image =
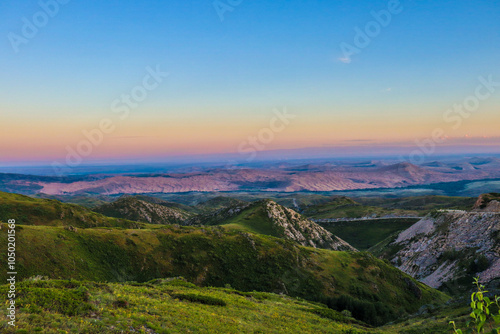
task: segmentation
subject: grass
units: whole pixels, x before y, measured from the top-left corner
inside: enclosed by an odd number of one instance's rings
[[[375,197],[361,197],[354,199],[342,196],[338,196],[326,201],[308,206],[302,214],[315,219],[350,218],[355,218],[375,216],[379,217],[387,215],[403,215],[424,216],[433,210],[440,209],[459,209],[470,210],[477,198],[465,197],[437,196],[413,196],[393,198]]]
[[[345,221],[344,222],[326,223],[318,223],[324,228],[335,235],[346,241],[359,250],[367,250],[390,236],[400,232],[410,227],[419,220],[414,218],[396,219],[387,218],[382,220]]]
[[[224,221],[221,225],[231,230],[232,229],[254,233],[271,236],[280,237],[281,236],[278,230],[274,227],[274,224],[270,220],[265,211],[264,205],[255,204],[244,210],[239,214]]]
[[[47,276],[53,280],[29,280],[18,284],[19,333],[173,333],[206,332],[278,333],[287,332],[314,333],[397,333],[392,326],[381,331],[370,327],[407,317],[425,305],[439,308],[449,297],[418,282],[397,269],[367,253],[336,252],[299,246],[295,242],[273,237],[277,232],[269,229],[265,213],[258,206],[239,215],[225,228],[218,226],[188,227],[151,225],[147,224],[108,226],[104,217],[77,206],[66,205],[52,200],[42,200],[16,195],[0,193],[1,222],[12,218],[18,219],[16,235],[18,281],[36,276]],[[0,332],[10,333],[3,316],[0,322]],[[7,230],[0,221],[0,239],[5,239]],[[71,213],[63,223],[53,217]],[[6,286],[0,286],[0,294],[6,295]],[[0,261],[6,262],[6,253],[1,252]],[[78,229],[68,229],[64,225],[78,225]],[[0,272],[0,280],[6,280],[6,272]],[[163,278],[183,276],[186,280]]]
[[[428,309],[424,314],[400,319],[397,323],[380,327],[378,329],[382,333],[418,334],[447,334],[452,333],[452,328],[449,323],[451,321],[455,321],[459,327],[466,328],[466,323],[470,318],[469,313],[470,315],[471,310],[466,299],[461,299],[458,303],[456,302],[441,307]]]
[[[378,217],[391,214],[398,215],[418,215],[417,211],[406,210],[393,208],[389,209],[378,206],[374,206],[362,204],[350,198],[342,196],[335,197],[327,202],[309,206],[302,212],[305,216],[316,219],[352,218],[370,217],[371,216]]]
[[[332,320],[333,314],[338,314],[328,310],[322,305],[295,298],[260,292],[240,292],[234,289],[216,288],[201,288],[175,283],[180,280],[152,282],[141,284],[100,283],[71,281],[50,281],[24,282],[19,285],[21,293],[18,299],[18,327],[14,330],[8,327],[3,307],[1,313],[0,328],[1,333],[90,333],[94,334],[107,333],[286,333],[372,333],[369,328],[353,323],[354,319],[341,315]],[[46,291],[48,296],[59,296],[58,300],[50,304],[40,300],[27,297],[36,291]],[[82,307],[73,306],[75,291],[85,291],[85,295],[80,300]],[[6,286],[0,286],[2,295],[6,290]],[[63,307],[69,306],[70,314]]]
[[[156,278],[176,276],[182,276],[199,286],[216,286],[223,287],[227,284],[241,291],[262,291],[286,294],[318,301],[328,298],[334,299],[344,295],[375,305],[382,301],[392,312],[384,315],[384,321],[389,321],[402,315],[414,312],[422,305],[430,303],[441,303],[448,299],[445,295],[416,282],[395,268],[366,253],[335,252],[299,246],[293,242],[272,237],[236,232],[229,232],[219,227],[173,227],[135,230],[98,228],[69,231],[61,227],[39,226],[24,226],[17,232],[17,270],[21,279],[39,275],[60,279],[69,279],[118,282],[129,281],[145,282]],[[409,281],[414,283],[420,294],[416,294],[408,286]],[[6,238],[6,228],[0,229],[0,238]],[[0,272],[0,279],[5,280],[5,272]],[[6,261],[3,252],[1,261]]]
[[[37,198],[50,199],[54,199],[65,203],[72,204],[80,205],[91,209],[96,207],[110,202],[114,200],[114,196],[84,194],[80,195],[49,195],[40,193],[35,196]]]
[[[470,311],[466,301],[438,307],[429,307],[422,315],[402,318],[396,323],[376,328],[371,327],[354,319],[344,312],[338,312],[327,308],[321,304],[307,301],[303,299],[262,292],[243,292],[230,288],[198,287],[181,278],[151,280],[144,283],[103,283],[69,280],[30,280],[18,283],[17,329],[12,329],[7,324],[4,307],[0,312],[0,332],[5,333],[86,333],[90,334],[111,333],[328,333],[350,334],[375,333],[440,334],[450,333],[449,320],[455,320],[459,326],[463,327]],[[2,284],[0,294],[5,295],[8,286]]]
[[[112,218],[93,212],[86,208],[77,205],[69,204],[64,204],[56,200],[48,199],[37,199],[22,195],[0,192],[0,221],[7,221],[14,218],[18,224],[27,225],[60,226],[72,226],[80,228],[105,227],[141,228],[143,224],[123,219]]]
[[[436,209],[450,209],[471,210],[477,198],[469,197],[434,196],[411,196],[413,197],[389,198],[360,198],[356,200],[365,205],[369,205],[378,206],[390,210],[397,209],[401,209],[415,211],[421,216],[425,215]]]

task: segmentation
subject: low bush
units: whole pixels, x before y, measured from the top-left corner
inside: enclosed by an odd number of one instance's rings
[[[171,297],[181,300],[209,305],[218,306],[226,306],[227,304],[224,300],[217,298],[209,296],[202,295],[196,294],[172,294]]]
[[[350,323],[352,321],[348,317],[341,313],[337,311],[330,309],[326,308],[323,308],[319,309],[315,309],[311,310],[311,312],[325,318],[338,322],[346,323]]]

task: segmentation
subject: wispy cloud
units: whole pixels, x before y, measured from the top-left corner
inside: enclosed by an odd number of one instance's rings
[[[349,64],[353,61],[352,60],[350,57],[341,57],[337,59],[343,63],[348,64]]]

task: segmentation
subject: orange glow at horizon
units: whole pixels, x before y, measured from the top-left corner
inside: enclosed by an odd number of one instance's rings
[[[254,117],[248,115],[214,118],[207,116],[194,118],[184,117],[180,113],[170,112],[175,118],[164,116],[133,115],[128,119],[121,121],[113,115],[109,117],[117,129],[103,136],[102,144],[93,145],[90,159],[110,159],[122,157],[155,156],[165,156],[234,153],[238,151],[238,147],[250,137],[255,137],[264,129],[269,127],[274,115],[271,111],[266,115],[260,114]],[[417,139],[428,138],[435,128],[442,128],[445,134],[451,138],[472,137],[498,137],[496,126],[500,120],[500,116],[490,113],[475,115],[464,121],[462,126],[456,130],[437,117],[425,117],[409,119],[402,115],[382,118],[377,115],[357,114],[322,114],[308,113],[299,110],[293,120],[280,131],[274,132],[274,139],[264,145],[266,150],[303,148],[308,147],[345,146],[392,144],[399,145],[406,142],[410,145]],[[99,121],[88,117],[73,121],[66,119],[53,120],[33,119],[28,123],[12,115],[1,127],[0,138],[1,161],[18,160],[35,160],[60,159],[66,155],[68,146],[74,149],[81,141],[87,139],[81,132],[98,128]]]

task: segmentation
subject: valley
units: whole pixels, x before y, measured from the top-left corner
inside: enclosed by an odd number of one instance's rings
[[[205,193],[194,192],[182,194],[159,194],[112,196],[103,194],[65,195],[32,197],[0,192],[0,223],[13,216],[18,219],[18,271],[23,280],[20,291],[21,319],[47,317],[73,331],[103,333],[112,328],[118,332],[132,329],[158,333],[169,332],[169,321],[175,321],[177,330],[198,328],[196,317],[189,323],[178,322],[179,310],[201,315],[211,311],[221,322],[225,330],[258,331],[261,316],[268,328],[266,332],[280,332],[284,327],[283,319],[296,312],[287,328],[305,332],[376,333],[449,333],[449,319],[463,324],[468,313],[460,298],[471,290],[471,278],[477,276],[495,292],[499,281],[497,241],[499,200],[496,194],[485,194],[479,198],[438,196],[390,197],[350,197],[320,193]],[[159,321],[155,314],[144,316],[145,295],[154,297],[147,303],[172,314],[172,319]],[[57,302],[31,298],[38,293],[59,295]],[[77,298],[83,306],[67,316],[64,312]],[[44,332],[56,333],[58,328],[43,324]],[[0,237],[6,233],[6,225],[0,224]],[[86,205],[63,203],[61,199]],[[239,310],[244,304],[247,311],[243,314]]]

